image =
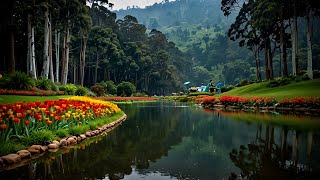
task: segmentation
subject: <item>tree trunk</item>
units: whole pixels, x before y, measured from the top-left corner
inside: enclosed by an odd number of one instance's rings
[[[286,48],[284,40],[285,31],[284,30],[284,22],[283,7],[281,2],[280,22],[280,57],[282,61],[282,68],[281,70],[280,68],[280,73],[282,69],[282,74],[285,77],[289,76],[288,75],[287,63],[286,56],[286,51],[285,53],[286,49],[284,48]]]
[[[8,63],[8,72],[10,73],[14,73],[15,71],[15,38],[14,34],[15,26],[12,24],[10,24],[9,27],[9,54],[8,58],[9,56]],[[12,21],[11,23],[13,23]]]
[[[295,18],[292,18],[291,21],[290,25],[291,29],[291,44],[292,44],[291,48],[292,54],[291,56],[292,60],[291,59],[292,63],[291,62],[292,66],[292,75],[295,75],[293,76],[297,75],[296,59],[296,50],[295,46],[296,48],[295,42],[296,44],[295,37],[296,39],[294,28],[295,30],[294,25],[295,24],[293,19]]]
[[[62,66],[61,84],[65,85],[67,84],[68,70],[69,54],[69,45],[70,37],[69,32],[70,34],[69,27],[69,23],[68,21],[65,25],[64,39],[63,48]]]
[[[45,20],[44,27],[44,43],[43,66],[42,70],[41,75],[42,76],[46,78],[48,78],[49,70],[49,9],[47,8],[44,15]]]
[[[85,62],[86,64],[85,59],[86,50],[87,38],[83,35],[82,34],[81,44],[80,59],[80,83],[83,87],[84,82],[85,70]]]
[[[271,42],[268,36],[267,40],[268,44],[267,42],[268,48],[268,57],[269,69],[270,73],[269,75],[272,80],[274,78],[273,69],[273,62],[271,48]]]
[[[54,82],[54,75],[53,73],[54,69],[53,64],[52,49],[52,27],[50,22],[49,27],[49,53],[50,69],[50,77],[52,82]]]
[[[95,85],[97,82],[97,74],[99,61],[98,54],[97,52],[96,56],[95,69],[94,82]]]
[[[55,50],[56,62],[55,60],[56,64],[55,80],[57,82],[59,82],[59,65],[60,59],[59,61],[60,56],[59,55],[60,51],[59,47],[60,43],[60,32],[57,32],[57,29],[55,29]]]
[[[34,27],[31,22],[31,16],[32,15],[28,14],[28,61],[30,61],[26,64],[28,64],[28,69],[30,70],[27,72],[31,75],[33,79],[37,79],[36,66],[35,54],[34,43]]]
[[[266,75],[266,80],[269,80],[270,78],[269,61],[268,63],[268,51],[267,38],[265,38],[264,43],[264,53],[265,61]]]
[[[312,12],[309,2],[307,5],[307,40],[308,54],[307,69],[307,73],[310,79],[313,79],[313,71],[312,54],[312,46],[311,37],[312,27],[312,23],[310,22],[312,17]]]

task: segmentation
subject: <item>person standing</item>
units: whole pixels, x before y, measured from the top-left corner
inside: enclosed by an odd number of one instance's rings
[[[210,80],[209,87],[210,94],[211,93],[215,92],[214,91],[214,86],[212,80]]]

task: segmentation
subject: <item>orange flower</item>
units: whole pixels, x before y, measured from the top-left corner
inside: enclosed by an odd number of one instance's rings
[[[7,124],[2,124],[1,123],[0,128],[1,131],[6,129],[7,128]]]

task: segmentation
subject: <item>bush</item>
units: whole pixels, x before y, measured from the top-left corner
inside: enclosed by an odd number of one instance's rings
[[[26,145],[32,145],[36,144],[43,145],[47,145],[51,143],[56,137],[53,133],[52,131],[48,130],[43,130],[39,131],[33,131],[31,135],[28,137],[24,137],[24,141]]]
[[[84,133],[89,130],[89,126],[87,125],[83,125],[79,126],[74,126],[69,128],[69,134],[71,135],[78,136]]]
[[[27,148],[26,146],[19,143],[20,142],[7,141],[5,142],[0,142],[0,156],[7,155],[11,153],[14,153],[20,150],[26,149]]]
[[[52,82],[48,79],[45,77],[41,77],[37,80],[35,80],[35,85],[38,89],[45,90],[51,90],[52,86]]]
[[[149,96],[144,92],[136,92],[138,93],[133,93],[133,95],[131,96],[138,97],[144,97]]]
[[[105,89],[103,85],[102,87],[102,85],[98,83],[96,84],[90,88],[92,92],[96,94],[98,96],[103,96],[105,93]]]
[[[318,70],[314,70],[313,73],[313,78],[315,79],[319,79],[320,77],[320,71]]]
[[[77,89],[76,85],[72,84],[68,84],[66,85],[64,90],[65,94],[72,95],[74,95],[76,90],[77,90]]]
[[[240,86],[245,86],[250,84],[250,82],[249,81],[245,79],[246,80],[242,80],[240,83]]]
[[[26,73],[17,71],[18,72],[16,72],[12,74],[3,76],[0,81],[0,88],[8,89],[21,90],[27,90],[33,88],[35,84],[33,79],[28,75]]]
[[[211,93],[209,92],[194,92],[190,93],[186,96],[193,96],[206,95],[211,95]]]
[[[80,96],[85,96],[89,91],[87,88],[82,86],[78,85],[76,91],[75,90],[75,95]]]
[[[266,86],[269,87],[274,87],[283,86],[291,83],[291,79],[290,78],[282,77],[284,78],[279,78],[269,81]]]
[[[95,93],[89,90],[86,95],[86,96],[95,97],[97,96]]]
[[[59,91],[59,87],[54,83],[52,83],[51,86],[51,90],[56,92]]]
[[[62,138],[69,136],[69,133],[67,129],[59,129],[54,132],[54,133],[57,137]]]
[[[117,90],[117,95],[120,96],[120,95],[123,96],[131,96],[135,91],[136,93],[136,87],[130,82],[123,82],[119,84],[118,83]]]
[[[106,90],[108,94],[112,94],[113,95],[117,94],[117,88],[113,81],[106,81],[104,82],[106,85],[107,90],[106,88]]]
[[[229,91],[236,88],[237,87],[231,85],[227,87],[227,91]]]

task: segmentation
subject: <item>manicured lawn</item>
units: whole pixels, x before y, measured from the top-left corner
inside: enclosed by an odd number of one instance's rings
[[[303,81],[283,86],[275,87],[271,88],[266,86],[268,82],[263,82],[254,84],[246,85],[248,86],[239,87],[228,92],[223,93],[219,96],[225,95],[238,96],[250,97],[254,96],[269,97],[273,97],[279,100],[288,97],[288,98],[297,97],[320,97],[320,79],[315,79],[317,80],[313,80]]]
[[[4,104],[18,102],[23,102],[21,101],[30,102],[34,102],[38,101],[43,102],[45,100],[57,100],[61,98],[71,97],[69,95],[57,96],[29,96],[11,95],[0,95],[0,104]]]

